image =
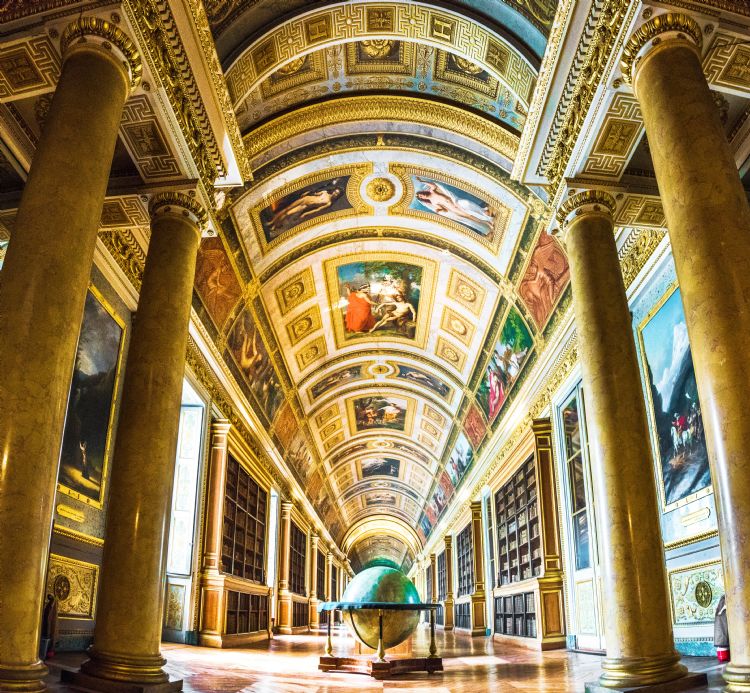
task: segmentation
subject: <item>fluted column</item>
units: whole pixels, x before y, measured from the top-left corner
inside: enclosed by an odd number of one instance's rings
[[[614,237],[613,221],[614,199],[605,192],[585,191],[568,198],[558,213],[569,258],[573,299],[583,380],[601,552],[607,655],[602,664],[601,685],[615,688],[671,681],[687,674],[674,647],[651,446],[630,315]]]
[[[750,515],[746,511],[750,498],[750,468],[746,460],[750,444],[750,420],[745,412],[750,392],[750,362],[746,356],[750,331],[750,209],[726,135],[702,69],[700,53],[702,38],[700,27],[688,15],[668,14],[655,17],[635,33],[626,49],[623,73],[632,83],[642,111],[666,219],[694,363],[716,503],[724,577],[731,660],[724,673],[730,691],[750,691]]]
[[[223,581],[220,576],[223,530],[224,505],[228,448],[228,435],[231,428],[230,422],[224,418],[212,421],[211,428],[209,468],[201,576],[201,611],[199,641],[201,645],[215,646],[220,644],[222,632],[222,616],[224,612],[224,592]]]
[[[289,588],[290,549],[291,531],[291,513],[294,504],[290,501],[281,501],[281,518],[279,556],[279,578],[278,583],[279,589],[278,602],[279,606],[277,624],[279,632],[283,634],[292,634],[292,597]]]
[[[60,449],[69,389],[104,197],[124,102],[141,77],[141,62],[133,43],[115,26],[98,19],[82,16],[64,31],[61,41],[63,61],[60,77],[22,196],[11,241],[4,261],[0,297],[0,443],[2,454],[0,469],[0,624],[0,690],[41,691],[46,670],[38,656],[42,605]]]
[[[165,662],[160,653],[166,552],[191,302],[197,252],[206,213],[193,197],[180,193],[161,193],[150,200],[151,234],[137,313],[128,355],[113,461],[107,522],[94,642],[89,651],[89,660],[82,665],[78,683],[94,690],[107,690],[112,680],[142,687],[169,681],[162,667]]]
[[[452,535],[446,535],[444,539],[445,549],[446,575],[446,595],[444,605],[444,630],[453,630],[454,626],[454,594],[453,571],[452,544]]]
[[[319,616],[317,608],[319,602],[317,592],[318,588],[317,581],[317,570],[319,538],[318,533],[312,533],[310,543],[310,561],[311,565],[310,574],[309,622],[310,629],[319,628]]]
[[[472,636],[486,635],[486,601],[484,573],[482,516],[482,501],[472,501],[470,505],[471,513],[474,581],[474,590],[471,596],[472,622]]]

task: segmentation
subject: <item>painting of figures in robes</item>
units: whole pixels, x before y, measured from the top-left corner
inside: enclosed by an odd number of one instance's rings
[[[102,508],[109,454],[109,441],[114,412],[114,398],[125,326],[106,306],[98,294],[91,290],[87,294],[71,384],[62,443],[58,482],[58,487],[61,491],[95,507]]]
[[[473,464],[474,457],[474,453],[469,441],[462,432],[458,437],[454,448],[446,465],[446,471],[454,488],[458,487],[461,481]]]
[[[543,231],[531,256],[530,261],[518,290],[522,299],[538,328],[544,327],[552,312],[560,296],[569,282],[569,267],[566,255],[555,239],[549,234]]]
[[[364,378],[361,365],[349,366],[337,370],[318,381],[310,388],[310,397],[314,400],[331,390],[341,385]]]
[[[665,506],[669,506],[709,486],[711,482],[701,409],[685,319],[679,289],[675,289],[640,327],[640,337],[653,409],[659,461],[661,469],[661,484]]]
[[[530,354],[533,342],[529,331],[517,310],[512,307],[502,329],[500,337],[493,351],[483,379],[477,392],[476,399],[489,422],[497,417],[509,393],[519,376]]]
[[[284,233],[303,223],[333,212],[349,209],[353,207],[346,193],[347,185],[351,176],[340,176],[307,186],[302,189],[285,195],[261,210],[259,216],[266,242],[270,243]]]
[[[268,352],[250,311],[247,307],[237,319],[229,335],[228,342],[229,349],[244,378],[246,385],[255,397],[262,410],[269,420],[273,419],[284,399],[283,392]]]
[[[447,384],[437,377],[418,368],[402,364],[398,364],[396,373],[394,377],[401,379],[423,386],[437,395],[445,399],[449,399],[452,392],[452,390]]]
[[[400,469],[400,460],[396,458],[383,457],[379,457],[360,461],[360,465],[362,478],[377,476],[386,476],[398,478]]]
[[[432,214],[444,219],[455,222],[487,238],[491,237],[497,218],[497,211],[486,202],[478,197],[453,185],[426,176],[411,174],[411,182],[414,191],[412,199],[409,205],[409,209]]]
[[[387,260],[381,261],[374,260],[342,264],[336,268],[336,298],[343,323],[343,340],[370,335],[377,338],[392,336],[413,340],[416,334],[422,290],[423,268],[414,264]]]
[[[408,404],[406,399],[400,397],[375,395],[357,398],[349,401],[354,418],[356,433],[377,428],[384,428],[405,431],[406,419]]]

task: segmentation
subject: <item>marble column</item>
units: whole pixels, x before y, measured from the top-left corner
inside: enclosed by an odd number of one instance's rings
[[[750,514],[744,511],[750,500],[750,468],[746,462],[750,443],[750,420],[745,413],[750,392],[750,362],[746,356],[750,329],[750,206],[701,64],[702,31],[692,18],[679,13],[656,16],[635,32],[627,47],[622,74],[631,81],[642,112],[666,219],[694,363],[716,503],[724,577],[731,660],[724,673],[730,691],[750,691],[750,527]]]
[[[470,505],[471,511],[473,557],[474,585],[474,590],[471,597],[472,636],[486,636],[486,601],[483,550],[482,505],[481,501],[472,501]]]
[[[200,581],[201,597],[201,611],[199,641],[201,645],[212,646],[220,645],[222,632],[222,617],[224,610],[224,588],[221,573],[221,559],[223,535],[223,523],[227,460],[228,456],[228,435],[231,428],[230,421],[218,418],[211,423],[209,468],[205,518],[205,523]]]
[[[446,577],[446,595],[444,603],[444,630],[453,630],[454,626],[454,595],[452,541],[452,535],[446,535],[444,539],[445,549]]]
[[[278,608],[277,626],[280,634],[292,634],[292,597],[289,586],[291,524],[291,516],[293,505],[292,501],[281,501],[281,519],[279,551]]]
[[[310,562],[311,566],[310,573],[310,587],[309,610],[309,625],[310,629],[319,628],[319,615],[317,609],[319,600],[317,594],[318,589],[317,580],[317,567],[319,547],[319,537],[317,533],[312,533],[310,543]]]
[[[181,682],[169,684],[160,650],[166,553],[192,293],[198,245],[208,215],[194,198],[182,193],[169,192],[155,195],[150,202],[151,234],[136,318],[128,354],[113,460],[106,533],[93,646],[89,650],[89,660],[82,665],[77,683],[93,690],[111,690],[111,681],[127,683],[129,687],[164,690],[181,689]]]
[[[331,550],[329,550],[326,555],[326,584],[325,589],[327,597],[326,596],[327,601],[335,601],[336,598],[332,591],[333,561],[333,554]]]
[[[3,265],[0,299],[0,450],[0,514],[3,526],[0,535],[0,634],[0,690],[44,691],[41,681],[47,670],[38,658],[42,604],[61,441],[73,366],[106,188],[123,106],[130,91],[139,83],[142,66],[134,45],[120,29],[101,19],[81,17],[64,31],[61,40],[62,62],[61,74],[22,196],[12,237]]]
[[[602,581],[607,651],[599,684],[612,689],[661,683],[685,677],[686,671],[674,646],[650,438],[630,316],[613,230],[614,199],[606,192],[583,191],[567,199],[558,212],[570,265],[572,294],[586,404],[586,413],[601,552]],[[586,690],[598,690],[594,684]]]

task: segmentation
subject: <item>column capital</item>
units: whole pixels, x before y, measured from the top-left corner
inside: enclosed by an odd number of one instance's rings
[[[230,430],[232,425],[230,421],[226,419],[213,419],[211,422],[211,435],[222,434],[227,434]]]
[[[451,549],[452,547],[452,539],[453,539],[452,535],[448,534],[444,537],[444,541],[446,550]]]
[[[693,48],[700,59],[700,50],[703,43],[701,27],[691,16],[681,13],[674,13],[668,12],[653,17],[634,32],[623,50],[621,61],[621,67],[623,79],[627,84],[635,84],[637,69],[644,58],[659,46],[678,42],[683,45]]]
[[[291,517],[292,508],[294,507],[293,501],[287,500],[282,500],[280,505],[281,509],[282,518],[286,518],[287,519]]]
[[[206,211],[196,198],[181,192],[173,191],[169,191],[156,194],[151,199],[149,206],[149,211],[152,221],[158,217],[165,214],[170,214],[185,217],[191,220],[203,232],[208,222],[208,216]]]
[[[80,17],[66,27],[61,36],[61,52],[64,60],[75,51],[83,48],[90,49],[95,46],[97,50],[107,51],[125,70],[131,92],[138,86],[141,80],[143,67],[140,55],[134,42],[116,25],[100,18],[91,16]]]
[[[583,216],[592,214],[608,216],[613,219],[616,206],[616,201],[612,195],[602,190],[592,189],[587,189],[572,195],[561,204],[557,211],[556,218],[560,227],[563,239],[571,223]]]
[[[482,501],[480,500],[475,500],[470,502],[470,506],[472,514],[477,513],[481,513]]]

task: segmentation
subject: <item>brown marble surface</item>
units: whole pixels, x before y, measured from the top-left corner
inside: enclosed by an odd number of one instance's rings
[[[319,656],[324,652],[325,638],[321,635],[276,636],[273,640],[246,648],[221,650],[163,643],[162,651],[168,662],[165,668],[171,676],[183,678],[185,693],[342,693],[346,691],[386,691],[429,690],[438,693],[469,693],[491,691],[534,691],[556,693],[583,691],[584,683],[597,678],[600,672],[601,656],[560,650],[542,653],[493,641],[489,638],[471,638],[465,635],[438,631],[438,654],[443,656],[444,672],[440,674],[410,674],[390,681],[378,682],[357,674],[324,673],[317,670]],[[73,667],[85,657],[82,653],[62,653],[47,662],[53,670],[47,680],[51,690],[67,693],[70,689],[54,682],[60,678],[56,670],[59,666]],[[695,691],[721,691],[720,668],[713,658],[687,658],[683,660],[691,670],[708,670],[711,686]],[[334,653],[353,653],[355,641],[342,630],[337,630],[333,637]],[[426,654],[429,643],[428,631],[421,626],[415,639],[415,654]]]

